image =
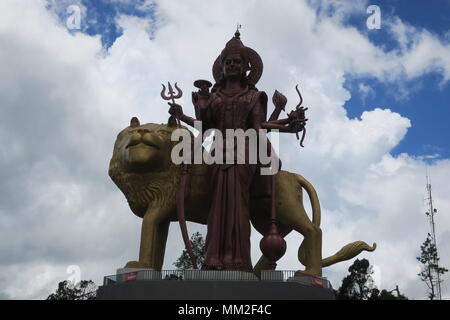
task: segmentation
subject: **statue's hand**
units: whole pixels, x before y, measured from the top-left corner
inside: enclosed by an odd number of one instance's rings
[[[297,107],[296,109],[290,112],[288,116],[289,118],[289,127],[292,133],[293,132],[298,132],[302,131],[308,119],[305,118],[305,112],[308,108],[301,107]]]
[[[169,102],[168,104],[170,105],[169,112],[169,114],[177,118],[180,118],[183,114],[183,110],[181,106],[181,105],[174,103]]]
[[[304,123],[298,120],[293,120],[289,122],[289,131],[293,133],[297,133],[303,130],[304,128]]]
[[[291,119],[298,120],[304,122],[306,122],[308,119],[305,118],[305,112],[309,109],[307,108],[301,107],[297,107],[296,109],[291,111],[288,115],[289,118]]]

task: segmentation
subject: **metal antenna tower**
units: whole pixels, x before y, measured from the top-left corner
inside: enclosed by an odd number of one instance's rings
[[[432,242],[436,250],[436,257],[438,257],[436,240],[435,225],[434,216],[437,212],[437,209],[433,205],[432,193],[431,180],[428,174],[428,169],[426,174],[427,186],[427,196],[426,200],[428,201],[427,206],[428,204],[428,211],[426,214],[429,220],[431,232]],[[439,267],[437,258],[435,258],[433,262],[436,266],[436,270],[433,270],[435,282],[436,292],[436,297],[440,300],[442,300],[441,289],[441,285],[440,274],[436,271]]]

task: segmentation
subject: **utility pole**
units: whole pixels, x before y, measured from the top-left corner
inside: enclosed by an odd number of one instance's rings
[[[427,184],[427,196],[426,200],[428,201],[427,206],[428,204],[428,211],[426,212],[427,218],[428,216],[431,232],[432,243],[436,250],[436,254],[433,262],[436,266],[436,268],[432,270],[433,274],[433,279],[436,279],[435,287],[436,289],[436,295],[437,299],[442,300],[441,289],[441,284],[438,262],[438,256],[436,240],[435,225],[434,216],[437,212],[433,205],[432,193],[431,180],[427,172],[426,176]]]

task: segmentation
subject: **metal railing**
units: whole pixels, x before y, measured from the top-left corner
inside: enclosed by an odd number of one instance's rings
[[[137,270],[137,271],[118,274],[104,277],[103,285],[105,286],[121,282],[136,281],[153,281],[157,280],[178,281],[262,281],[274,281],[283,282],[295,276],[295,271],[289,270],[263,270],[258,276],[254,273],[228,270],[222,270],[218,271],[210,270],[163,270],[159,271],[155,270]]]

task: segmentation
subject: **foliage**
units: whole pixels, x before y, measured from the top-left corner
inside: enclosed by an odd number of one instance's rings
[[[55,293],[53,293],[47,297],[47,300],[96,300],[96,295],[97,287],[93,281],[82,280],[77,284],[75,285],[71,282],[66,280],[58,283],[58,288]]]
[[[373,273],[372,268],[369,263],[368,259],[361,259],[363,260],[356,259],[352,265],[350,266],[348,270],[351,273],[342,280],[342,284],[338,291],[338,296],[336,297],[340,300],[367,300],[370,296],[370,294],[373,288],[373,280],[371,276]]]
[[[165,280],[183,280],[183,276],[182,275],[172,274],[168,274],[170,275],[166,275],[164,279]]]
[[[206,246],[205,241],[202,235],[198,231],[191,236],[190,241],[192,248],[194,254],[197,260],[197,266],[199,270],[203,264],[205,258],[206,252]],[[193,269],[192,261],[186,249],[184,249],[181,255],[174,264],[175,267],[180,270]]]
[[[421,246],[421,255],[415,258],[423,264],[422,270],[418,275],[423,282],[425,282],[428,288],[428,296],[430,300],[435,299],[437,294],[436,290],[437,284],[442,282],[441,277],[444,273],[448,272],[448,269],[438,266],[439,259],[436,246],[433,242],[432,235],[428,233],[427,237]]]
[[[368,300],[408,300],[408,298],[400,293],[398,290],[398,286],[396,290],[388,291],[384,289],[380,292],[377,288],[372,289],[370,297]],[[397,295],[393,295],[392,291],[397,291]]]
[[[352,265],[347,270],[351,273],[342,280],[342,285],[336,293],[337,300],[408,300],[404,295],[400,294],[398,287],[394,290],[388,291],[384,289],[380,291],[374,284],[372,276],[373,272],[372,267],[367,259],[361,259],[363,260],[356,259]],[[392,291],[397,291],[397,295],[392,294]]]

